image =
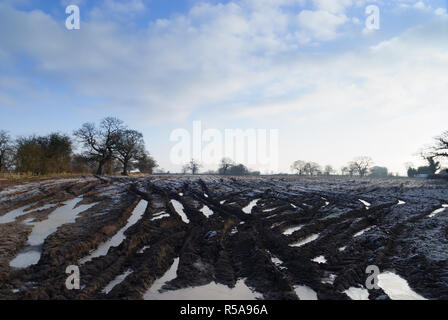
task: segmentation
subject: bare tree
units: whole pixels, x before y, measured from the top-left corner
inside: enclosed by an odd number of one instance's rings
[[[144,154],[144,142],[142,133],[135,130],[123,130],[117,133],[118,135],[116,140],[116,144],[114,148],[116,151],[116,159],[122,164],[123,168],[122,175],[128,175],[129,167],[131,160],[137,160],[140,155]]]
[[[321,171],[321,166],[318,164],[314,162],[307,162],[305,165],[304,170],[305,174],[312,176],[317,175],[317,173]]]
[[[0,130],[0,172],[3,172],[8,171],[11,163],[11,159],[13,148],[11,144],[11,138],[7,132],[3,130]]]
[[[85,123],[80,129],[75,131],[74,134],[83,144],[86,149],[86,156],[90,159],[98,162],[97,174],[102,176],[105,165],[113,160],[114,149],[116,146],[119,134],[123,129],[123,122],[117,118],[109,117],[102,120],[98,129],[94,123]]]
[[[436,143],[434,147],[432,149],[432,155],[435,157],[448,157],[448,131],[444,131],[440,136],[436,137]]]
[[[296,160],[291,166],[291,171],[295,172],[299,175],[304,175],[305,173],[306,162],[301,160]]]
[[[349,164],[349,168],[352,173],[356,172],[362,177],[364,177],[369,171],[369,170],[373,163],[372,159],[369,157],[357,157]]]
[[[218,173],[224,175],[226,175],[230,167],[234,166],[234,162],[229,158],[223,158],[220,163],[220,165],[218,169]]]
[[[341,168],[341,173],[343,176],[349,174],[349,168],[346,166],[345,166]]]
[[[326,165],[328,166],[325,166],[324,172],[326,176],[327,175],[328,176],[334,174],[332,173],[336,173],[335,172],[334,168],[330,165]]]
[[[198,174],[199,169],[201,166],[201,164],[197,161],[195,159],[191,159],[189,163],[186,166],[187,170],[191,171],[191,172],[194,176],[197,172]]]

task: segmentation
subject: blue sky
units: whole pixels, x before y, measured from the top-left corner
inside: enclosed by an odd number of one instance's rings
[[[375,163],[404,174],[404,162],[420,163],[416,153],[446,128],[448,85],[447,0],[420,1],[416,0],[234,0],[230,1],[156,0],[59,0],[55,1],[7,0],[0,4],[0,129],[6,129],[14,135],[45,134],[54,131],[70,133],[87,121],[97,121],[112,114],[144,133],[148,149],[164,169],[177,171],[180,167],[170,161],[170,151],[174,143],[168,139],[175,128],[191,130],[193,120],[201,120],[204,128],[229,129],[279,129],[279,171],[288,172],[290,164],[297,159],[309,160],[339,168],[356,156],[364,155],[372,157]],[[81,14],[81,29],[69,31],[65,27],[65,6],[77,3]],[[380,10],[380,30],[365,30],[365,8],[375,4]]]

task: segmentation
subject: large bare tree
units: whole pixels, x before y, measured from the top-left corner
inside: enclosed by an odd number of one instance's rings
[[[83,144],[86,149],[86,156],[91,159],[97,162],[98,164],[97,174],[102,176],[105,165],[113,160],[113,156],[118,140],[120,133],[124,128],[123,122],[117,118],[111,117],[107,117],[101,121],[100,126],[97,128],[94,123],[85,123],[80,129],[75,131],[74,134]]]
[[[372,159],[369,157],[361,156],[363,157],[358,157],[353,160],[349,165],[349,171],[354,173],[355,172],[359,174],[362,177],[366,176],[369,171],[369,170],[373,163]]]
[[[307,163],[306,162],[301,160],[296,160],[291,166],[291,171],[295,172],[299,175],[304,175],[305,173],[305,168]]]
[[[116,159],[122,164],[123,168],[122,175],[128,175],[129,167],[131,160],[136,160],[145,153],[144,141],[142,133],[135,130],[126,129],[121,131],[117,133],[118,135],[116,144],[114,149],[116,150]]]
[[[12,151],[13,149],[11,142],[11,138],[7,131],[3,131],[5,130],[0,130],[0,172],[4,172],[8,170],[10,165]]]

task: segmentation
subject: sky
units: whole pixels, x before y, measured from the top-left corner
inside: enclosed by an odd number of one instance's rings
[[[340,168],[357,156],[370,156],[376,165],[389,167],[390,171],[405,174],[405,163],[424,164],[418,155],[420,149],[432,143],[434,137],[446,130],[448,91],[448,27],[447,0],[233,0],[229,1],[157,0],[60,0],[50,1],[28,0],[3,0],[0,4],[0,129],[7,130],[14,136],[45,134],[56,131],[70,134],[86,122],[97,122],[107,116],[116,116],[143,133],[148,150],[164,170],[180,171],[182,165],[173,160],[173,149],[179,143],[171,139],[176,129],[184,129],[193,136],[194,121],[200,121],[203,130],[212,129],[223,134],[227,130],[278,130],[278,147],[268,149],[276,154],[276,168],[245,162],[252,169],[267,172],[290,172],[291,162],[301,159]],[[80,10],[80,30],[66,29],[66,6],[76,4]],[[366,28],[366,8],[372,4],[379,9],[379,29]],[[218,164],[204,161],[203,170],[216,169]],[[206,147],[206,139],[200,146]]]

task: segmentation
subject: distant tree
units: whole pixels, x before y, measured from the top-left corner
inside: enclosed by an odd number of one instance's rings
[[[341,168],[341,173],[343,176],[349,174],[349,168],[346,166],[345,166]]]
[[[326,165],[324,171],[325,175],[329,176],[335,173],[335,172],[334,168],[330,165]]]
[[[199,168],[202,166],[199,162],[194,159],[191,159],[189,163],[188,163],[186,168],[194,175],[198,173],[199,172]]]
[[[291,171],[295,172],[299,175],[303,175],[305,174],[305,170],[306,162],[301,160],[296,160],[291,166]]]
[[[305,165],[304,170],[305,174],[312,176],[317,175],[321,170],[321,169],[320,165],[314,162],[307,162]]]
[[[445,131],[439,136],[435,138],[436,142],[436,143],[432,149],[432,156],[437,157],[441,157],[445,158],[448,157],[448,131]]]
[[[409,169],[408,167],[407,173],[408,177],[412,178],[416,176],[418,173],[417,169],[410,167]]]
[[[0,173],[8,171],[11,169],[12,162],[13,158],[13,150],[12,141],[10,136],[7,131],[1,130],[0,131]]]
[[[68,136],[56,133],[54,133],[47,136],[40,136],[22,137],[16,140],[16,170],[19,172],[29,172],[37,175],[41,174],[56,173],[70,172],[72,168],[71,158],[72,154],[72,142]]]
[[[136,166],[139,170],[141,173],[152,174],[155,168],[158,166],[156,161],[150,156],[148,152],[144,151],[138,155],[137,160]]]
[[[249,175],[249,171],[247,167],[242,164],[238,164],[233,166],[228,169],[228,174],[236,176],[247,175]]]
[[[123,122],[117,118],[107,117],[101,121],[99,128],[96,128],[95,123],[85,123],[80,129],[75,131],[74,134],[86,148],[85,156],[90,159],[96,161],[98,164],[97,174],[102,175],[106,164],[111,164],[114,155],[114,151],[118,142],[119,134],[124,128]]]
[[[139,156],[144,154],[144,142],[142,133],[135,130],[125,129],[127,130],[120,130],[117,134],[116,145],[115,143],[114,149],[116,152],[116,158],[122,165],[122,175],[128,175],[129,171],[129,167],[131,163],[131,161],[136,160],[140,157]]]
[[[218,173],[221,175],[225,175],[228,173],[228,169],[234,165],[234,162],[229,158],[223,158],[220,163],[218,170]]]
[[[373,162],[371,158],[369,157],[357,157],[350,163],[349,168],[354,171],[353,172],[352,174],[356,172],[358,174],[362,177],[363,177],[368,173],[371,166]]]
[[[369,176],[372,177],[381,178],[379,177],[383,178],[387,177],[389,175],[388,170],[386,167],[382,167],[376,166],[371,168]]]

